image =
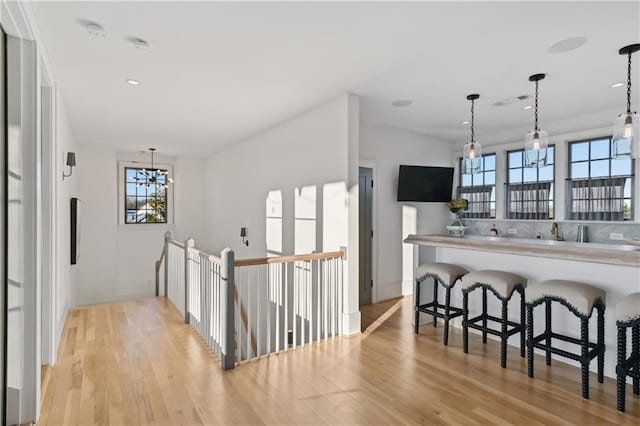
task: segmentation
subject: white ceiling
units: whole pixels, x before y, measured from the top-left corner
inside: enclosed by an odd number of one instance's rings
[[[362,96],[362,117],[435,136],[463,145],[469,129],[459,123],[468,118],[467,93],[481,93],[477,108],[477,138],[486,145],[520,139],[531,124],[534,112],[522,110],[523,103],[502,107],[491,106],[497,100],[534,92],[526,77],[540,71],[549,75],[541,84],[541,127],[552,133],[608,125],[624,107],[624,88],[609,89],[610,83],[625,80],[626,62],[616,51],[623,45],[640,42],[639,2],[529,2],[329,3],[191,3],[177,2],[44,2],[32,4],[76,135],[82,144],[105,145],[129,152],[156,145],[162,153],[198,156],[209,154],[349,90]],[[549,45],[571,36],[584,36],[589,39],[582,48],[563,54],[547,53]],[[91,37],[80,23],[81,19],[99,22],[108,31],[106,38]],[[152,45],[149,51],[136,50],[125,38],[130,36],[143,38]],[[411,99],[415,103],[407,108],[391,107],[392,100]],[[640,73],[636,72],[635,101],[639,101]],[[143,83],[135,88],[124,81],[131,77]],[[640,70],[640,55],[636,55],[636,70]]]

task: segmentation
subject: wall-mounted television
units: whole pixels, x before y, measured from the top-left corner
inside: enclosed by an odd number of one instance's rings
[[[451,200],[454,168],[448,167],[433,167],[404,165],[400,165],[398,182],[397,201],[410,202],[447,202]]]

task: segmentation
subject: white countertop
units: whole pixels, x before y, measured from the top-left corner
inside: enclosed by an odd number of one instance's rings
[[[411,234],[403,242],[413,244],[440,247],[468,249],[529,256],[556,258],[578,261],[635,267],[640,267],[640,246],[625,244],[614,244],[582,243],[567,241],[541,240],[533,239],[494,237],[471,235],[460,238],[447,235],[429,235]]]

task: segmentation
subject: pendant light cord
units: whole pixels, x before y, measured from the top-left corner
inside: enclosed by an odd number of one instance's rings
[[[538,90],[539,83],[537,79],[535,82],[535,108],[534,112],[535,120],[535,129],[536,133],[539,130],[538,125],[538,117],[539,111],[538,104],[538,100],[539,88]]]
[[[474,125],[475,111],[474,109],[475,101],[473,98],[471,101],[471,143],[475,143],[475,138],[474,140],[475,135],[474,130]]]
[[[631,76],[632,68],[631,70],[632,62],[632,54],[630,51],[628,54],[628,66],[627,87],[627,114],[631,114]]]

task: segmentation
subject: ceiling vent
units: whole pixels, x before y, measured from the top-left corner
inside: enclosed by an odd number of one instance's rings
[[[498,107],[506,106],[520,102],[529,98],[529,96],[527,95],[519,95],[519,96],[507,98],[495,102],[491,105]]]

